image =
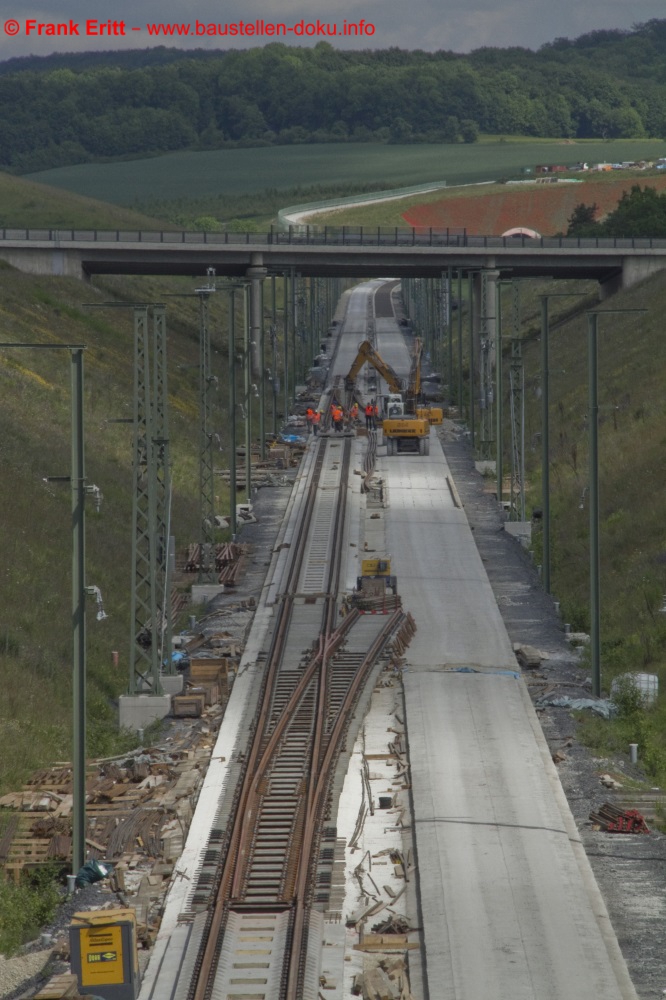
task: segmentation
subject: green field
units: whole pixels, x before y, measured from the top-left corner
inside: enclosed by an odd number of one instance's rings
[[[153,200],[213,197],[222,193],[239,194],[320,184],[327,185],[346,183],[353,185],[376,183],[378,188],[396,187],[442,180],[450,184],[469,183],[517,175],[525,168],[541,163],[574,163],[580,160],[597,162],[649,158],[666,155],[666,143],[662,140],[569,141],[557,140],[517,141],[494,139],[471,145],[434,145],[328,144],[252,148],[180,153],[139,160],[70,166],[31,174],[30,179],[121,205],[146,204]]]

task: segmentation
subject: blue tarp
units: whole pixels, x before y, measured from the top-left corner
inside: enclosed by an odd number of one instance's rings
[[[567,696],[551,697],[546,696],[541,698],[536,701],[536,706],[547,706],[564,707],[574,710],[580,710],[589,709],[604,718],[608,719],[615,715],[617,710],[615,705],[611,701],[586,698],[572,698]]]

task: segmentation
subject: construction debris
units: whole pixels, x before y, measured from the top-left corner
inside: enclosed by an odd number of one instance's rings
[[[222,705],[216,704],[202,710],[202,717],[188,721],[177,737],[170,737],[165,747],[148,749],[111,761],[101,761],[89,767],[86,785],[87,844],[89,856],[116,861],[126,868],[136,868],[157,858],[169,863],[179,856],[193,813],[198,791],[223,713]],[[46,863],[50,858],[71,858],[72,766],[58,766],[35,773],[23,792],[12,793],[0,799],[0,807],[9,811],[9,823],[0,842],[0,865],[9,876],[17,880],[24,867]]]
[[[351,992],[353,996],[361,996],[366,1000],[413,1000],[413,995],[410,990],[407,962],[405,954],[387,954],[382,957],[378,964],[374,964],[362,973],[355,976]]]
[[[609,803],[604,803],[597,812],[590,812],[589,818],[597,828],[607,832],[634,834],[648,834],[650,831],[642,814],[635,809],[622,810]]]
[[[542,661],[549,659],[548,653],[540,650],[533,646],[526,644],[514,643],[513,648],[516,658],[522,669],[538,669]]]
[[[409,922],[406,918],[398,916],[393,916],[388,919],[372,926],[371,930],[376,933],[383,934],[406,934],[411,930]]]

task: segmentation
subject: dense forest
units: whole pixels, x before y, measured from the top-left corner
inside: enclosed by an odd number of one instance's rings
[[[573,40],[559,39],[536,50],[483,48],[466,55],[399,50],[343,51],[323,42],[310,49],[276,44],[244,51],[189,53],[173,49],[96,53],[11,60],[0,66],[0,166],[19,173],[78,162],[148,155],[183,149],[214,149],[226,146],[334,142],[474,142],[480,133],[571,138],[666,137],[666,20],[653,20],[629,30],[596,31]]]

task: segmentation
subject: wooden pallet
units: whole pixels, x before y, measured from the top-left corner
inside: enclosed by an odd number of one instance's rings
[[[66,1000],[66,998],[76,998],[80,996],[78,987],[78,983],[76,975],[64,973],[52,977],[34,996],[33,1000]]]
[[[16,835],[12,840],[7,859],[3,866],[6,875],[16,882],[20,880],[21,873],[27,865],[45,864],[50,861],[48,853],[50,839],[44,838],[37,838],[28,834],[27,836]]]

